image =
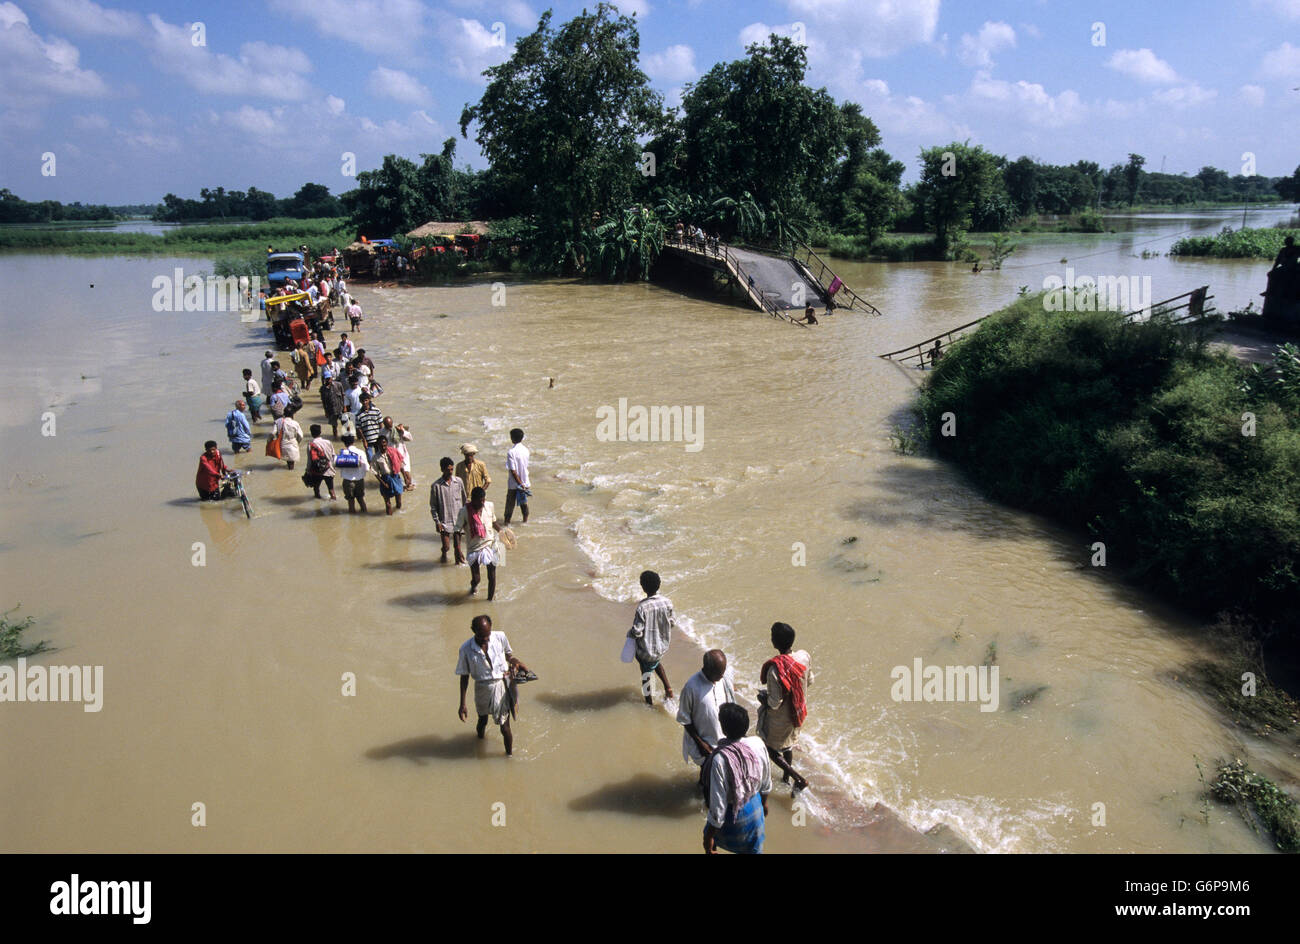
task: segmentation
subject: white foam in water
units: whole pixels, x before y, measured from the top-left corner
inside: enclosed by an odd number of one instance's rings
[[[650,558],[668,587],[698,579],[748,553],[742,540],[701,555],[698,534],[681,525],[702,505],[733,492],[745,481],[772,475],[771,467],[746,467],[740,482],[721,475],[683,477],[679,471],[663,467],[640,469],[636,456],[617,456],[594,462],[585,449],[561,442],[547,443],[556,479],[591,491],[567,499],[558,512],[568,521],[577,545],[591,563],[592,587],[604,599],[627,605],[641,598],[638,577]],[[801,794],[808,809],[821,820],[847,828],[874,822],[877,803],[892,809],[907,825],[921,832],[942,824],[979,852],[1044,851],[1059,848],[1054,832],[1071,812],[1057,800],[1037,800],[1014,810],[986,796],[918,796],[915,777],[908,778],[916,748],[912,733],[882,705],[874,717],[862,717],[860,708],[814,716],[801,734],[796,765],[818,771],[813,790]],[[678,611],[677,630],[700,647],[732,650],[739,641],[734,627]],[[757,679],[735,678],[737,696],[752,709],[757,706]],[[835,802],[832,794],[816,793],[816,780],[831,780],[853,803]],[[512,424],[496,416],[483,423],[504,444],[504,430]],[[853,729],[836,731],[849,716],[854,718]]]

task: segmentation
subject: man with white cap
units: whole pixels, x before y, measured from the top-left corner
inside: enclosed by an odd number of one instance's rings
[[[465,458],[456,467],[455,472],[464,482],[466,495],[472,494],[474,487],[482,488],[485,492],[491,486],[491,480],[485,463],[477,459],[478,447],[471,443],[461,445],[460,450]]]

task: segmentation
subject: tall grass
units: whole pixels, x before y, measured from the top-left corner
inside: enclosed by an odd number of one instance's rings
[[[68,254],[91,255],[196,255],[264,253],[268,244],[284,250],[305,242],[314,253],[323,252],[336,245],[341,248],[353,239],[351,224],[345,219],[273,219],[258,224],[179,226],[162,234],[98,231],[85,232],[54,228],[0,227],[0,250],[19,251],[54,251]]]
[[[1120,314],[1108,312],[1045,312],[1042,293],[1018,299],[952,348],[929,377],[920,402],[926,429],[938,454],[956,462],[995,499],[1045,514],[1089,532],[1088,540],[1106,543],[1108,568],[1205,616],[1235,611],[1250,615],[1256,628],[1293,653],[1300,644],[1300,413],[1287,385],[1263,384],[1234,359],[1207,351],[1204,339],[1159,320],[1127,325]],[[956,416],[957,436],[939,435],[944,413]]]

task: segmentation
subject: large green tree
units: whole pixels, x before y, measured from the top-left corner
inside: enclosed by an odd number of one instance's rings
[[[1290,177],[1277,178],[1274,184],[1274,189],[1283,199],[1289,202],[1300,202],[1300,164]]]
[[[750,44],[743,60],[717,64],[689,87],[683,99],[683,128],[687,190],[706,199],[750,193],[764,212],[769,236],[781,236],[779,229],[815,210],[851,142],[855,164],[843,168],[844,180],[854,181],[867,152],[880,140],[876,127],[855,108],[842,112],[825,89],[812,89],[803,84],[808,61],[803,47],[788,38],[772,34],[766,44]],[[846,142],[845,123],[851,123],[852,134]]]
[[[1123,171],[1126,190],[1127,201],[1130,207],[1134,204],[1142,182],[1143,174],[1142,168],[1145,163],[1145,158],[1135,153],[1130,153]]]
[[[385,238],[404,233],[428,218],[426,204],[420,191],[419,168],[411,160],[390,154],[385,157],[379,170],[361,172],[357,176],[358,187],[342,195],[343,204],[351,216],[359,235],[375,238]]]
[[[476,128],[475,139],[489,160],[499,186],[520,200],[519,210],[535,218],[539,240],[536,248],[549,257],[538,261],[577,270],[585,270],[587,237],[599,220],[619,214],[631,203],[642,149],[639,143],[663,126],[663,104],[638,64],[639,38],[635,22],[602,1],[593,14],[585,11],[555,30],[549,10],[542,16],[536,31],[518,41],[510,59],[485,71],[489,83],[478,103],[463,110],[459,126],[466,137],[472,123]]]
[[[921,206],[926,224],[934,234],[940,251],[947,252],[962,232],[969,230],[977,214],[992,215],[989,208],[1001,201],[1006,201],[999,158],[977,145],[954,142],[948,145],[929,148],[921,152],[921,176],[914,193]]]

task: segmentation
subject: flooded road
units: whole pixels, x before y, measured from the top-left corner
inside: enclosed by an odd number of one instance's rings
[[[774,800],[769,851],[932,850],[946,846],[921,834],[936,826],[977,851],[1252,852],[1267,848],[1229,809],[1201,804],[1197,764],[1233,755],[1295,776],[1295,760],[1227,731],[1209,704],[1171,676],[1203,654],[1190,622],[1089,568],[1086,538],[983,500],[951,467],[894,453],[888,433],[913,401],[917,376],[875,356],[991,312],[1068,264],[1089,275],[1150,275],[1156,300],[1209,282],[1220,309],[1241,308],[1262,289],[1263,263],[1139,258],[1189,228],[1219,229],[1223,216],[1146,220],[1120,236],[1027,236],[999,274],[948,263],[831,263],[884,317],[838,313],[812,331],[655,286],[516,281],[361,291],[368,314],[361,337],[387,390],[379,406],[412,429],[416,489],[403,516],[351,518],[255,450],[233,464],[248,469],[255,518],[193,503],[192,474],[205,438],[225,442],[222,418],[270,336],[234,313],[154,313],[150,279],[188,261],[0,256],[12,300],[2,315],[18,392],[5,419],[1,602],[39,618],[30,635],[56,644],[46,663],[104,665],[104,710],[93,714],[69,704],[0,705],[1,847],[13,850],[582,850],[695,852],[701,823],[672,719],[638,705],[636,673],[617,661],[643,568],[658,570],[681,622],[666,666],[676,688],[698,667],[701,647],[723,647],[751,709],[772,621],[793,624],[817,674],[797,764],[813,781],[806,827],[784,794]],[[438,564],[426,493],[440,457],[476,440],[495,480],[488,496],[504,507],[504,455],[510,427],[523,426],[532,452],[535,512],[502,574],[497,602],[466,601],[466,571]],[[455,652],[476,612],[488,612],[541,679],[525,688],[513,761],[455,720]],[[922,665],[999,667],[998,703],[895,701],[893,669]],[[598,418],[637,407],[678,407],[702,419],[691,440],[639,441],[630,426],[611,437]],[[53,413],[58,434],[42,437],[42,415]],[[203,803],[208,826],[192,826],[194,803]],[[304,426],[321,413],[312,390]]]

